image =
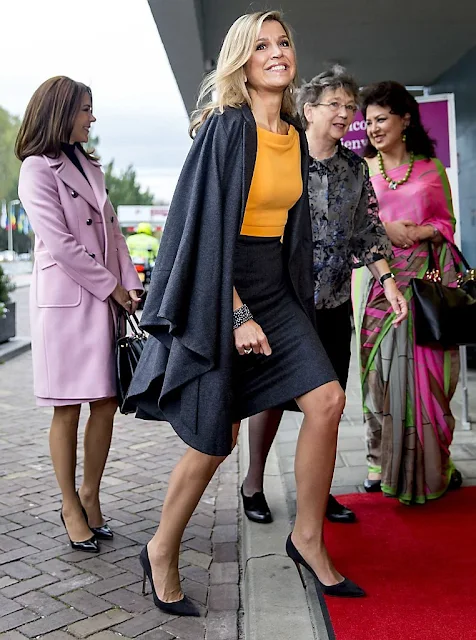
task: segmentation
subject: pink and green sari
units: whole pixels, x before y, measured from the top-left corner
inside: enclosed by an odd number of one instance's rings
[[[394,258],[390,264],[400,290],[409,302],[409,318],[398,327],[392,325],[395,316],[384,295],[382,287],[364,267],[355,271],[353,281],[353,301],[360,356],[364,416],[367,428],[367,458],[370,471],[382,474],[382,491],[387,495],[397,497],[403,503],[420,503],[440,497],[447,489],[454,467],[449,456],[455,422],[449,406],[459,377],[459,351],[429,348],[416,345],[414,341],[411,278],[423,278],[428,268],[428,243],[421,243],[404,250],[394,246]],[[444,167],[438,160],[417,158],[409,181],[392,191],[381,175],[372,176],[372,181],[379,203],[383,223],[409,219],[420,225],[430,224],[437,228],[445,240],[439,247],[434,247],[435,258],[439,263],[444,284],[456,286],[457,278],[454,258],[448,242],[453,242],[454,218],[449,185]],[[403,178],[408,167],[404,165],[388,173],[394,181]]]

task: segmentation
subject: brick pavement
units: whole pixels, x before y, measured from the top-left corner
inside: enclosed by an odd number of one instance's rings
[[[31,354],[27,353],[0,366],[0,639],[40,638],[45,640],[137,638],[145,640],[238,640],[240,616],[240,568],[238,562],[238,460],[236,452],[226,461],[204,495],[183,537],[180,567],[184,590],[201,609],[202,618],[179,618],[164,614],[155,607],[150,596],[141,596],[142,580],[138,554],[143,544],[150,539],[159,521],[169,474],[185,447],[168,424],[137,421],[133,417],[118,415],[102,489],[103,511],[115,533],[113,542],[101,541],[101,554],[95,555],[72,551],[59,519],[60,499],[49,457],[48,434],[51,410],[36,408],[32,394]],[[79,455],[78,479],[82,471],[82,454]]]

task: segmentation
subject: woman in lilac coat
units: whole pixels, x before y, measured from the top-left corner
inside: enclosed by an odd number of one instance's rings
[[[56,475],[63,497],[61,516],[73,548],[93,552],[99,551],[98,538],[112,538],[112,532],[104,522],[99,504],[99,488],[111,441],[114,414],[117,408],[114,361],[115,329],[119,307],[134,313],[142,289],[112,206],[107,197],[103,173],[97,160],[81,146],[88,141],[90,125],[94,120],[90,88],[66,77],[60,76],[49,79],[38,88],[31,99],[18,135],[15,152],[22,163],[19,181],[19,195],[35,233],[35,262],[30,297],[31,330],[35,396],[39,406],[54,406],[54,412],[50,432],[50,450]],[[89,403],[90,411],[84,437],[84,477],[80,490],[76,493],[75,476],[78,422],[82,403]]]

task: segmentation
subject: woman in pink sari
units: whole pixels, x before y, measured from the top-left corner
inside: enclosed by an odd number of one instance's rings
[[[364,413],[367,430],[367,455],[369,474],[363,485],[367,491],[383,491],[386,495],[398,497],[402,503],[420,503],[440,497],[447,489],[461,486],[461,476],[452,463],[449,452],[455,424],[449,405],[458,381],[459,363],[458,351],[421,347],[414,343],[412,304],[409,304],[409,318],[396,328],[393,324],[394,315],[383,294],[382,287],[362,269],[355,273],[353,293],[357,332],[359,336]],[[394,258],[390,265],[399,289],[411,300],[410,278],[422,278],[427,271],[430,246],[440,267],[444,284],[457,286],[456,267],[450,243],[454,241],[454,219],[449,184],[444,167],[435,157],[434,145],[421,124],[418,103],[403,86],[395,82],[383,82],[370,86],[363,94],[363,114],[366,119],[369,142],[365,154],[380,208],[380,215],[394,249]]]

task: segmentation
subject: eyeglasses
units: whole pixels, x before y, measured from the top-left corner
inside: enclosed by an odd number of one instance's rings
[[[345,107],[346,111],[354,115],[357,112],[358,108],[357,106],[349,104],[345,105],[343,105],[337,102],[333,101],[334,102],[326,103],[317,103],[313,106],[326,106],[330,108],[333,112],[337,112],[342,108],[340,107]]]

